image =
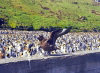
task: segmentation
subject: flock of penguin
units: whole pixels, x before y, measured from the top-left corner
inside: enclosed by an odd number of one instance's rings
[[[18,31],[4,30],[0,30],[0,57],[1,59],[4,58],[22,57],[32,56],[36,54],[42,55],[46,55],[44,50],[39,47],[41,47],[40,42],[38,39],[39,36],[42,35],[47,39],[50,38],[50,34],[51,34],[50,32],[38,31],[29,31],[31,32],[25,31]],[[55,45],[57,48],[56,50],[52,50],[50,53],[51,55],[54,54],[67,54],[72,53],[78,51],[94,50],[100,49],[100,33],[96,33],[90,32],[85,33],[81,32],[77,33],[74,32],[72,33],[65,34],[57,38],[56,43],[55,41]]]

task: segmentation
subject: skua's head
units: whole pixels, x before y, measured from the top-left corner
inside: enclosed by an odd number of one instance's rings
[[[39,41],[42,41],[44,39],[43,35],[40,35],[38,38]]]

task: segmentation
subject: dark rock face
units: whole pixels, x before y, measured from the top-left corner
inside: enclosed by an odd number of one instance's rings
[[[4,23],[5,25],[5,20],[2,18],[0,18],[0,26],[1,28]]]
[[[81,56],[73,56],[65,57],[53,58],[42,60],[33,60],[29,62],[27,61],[18,62],[5,64],[1,64],[0,67],[0,73],[100,73],[100,53],[95,53],[93,54],[89,54]]]
[[[54,31],[58,29],[62,29],[59,27],[53,27],[51,26],[48,28],[41,27],[39,30],[45,31],[49,32]]]
[[[72,2],[72,4],[78,4],[78,2]]]

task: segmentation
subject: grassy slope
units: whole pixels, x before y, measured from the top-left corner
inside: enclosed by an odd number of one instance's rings
[[[87,29],[90,30],[94,28],[98,28],[99,30],[100,24],[100,15],[96,15],[96,14],[91,13],[91,10],[99,11],[97,12],[100,14],[100,6],[94,6],[92,0],[0,0],[0,18],[5,18],[7,21],[9,26],[13,27],[14,29],[17,26],[32,26],[36,29],[40,28],[42,26],[46,27],[53,26],[65,27],[68,26],[74,26],[74,28],[77,28],[81,30]],[[86,20],[81,20],[82,15],[83,16],[85,16]],[[73,4],[73,2],[78,2],[78,4]]]

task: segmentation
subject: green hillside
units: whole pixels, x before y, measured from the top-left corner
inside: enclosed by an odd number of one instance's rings
[[[12,26],[10,27],[15,28],[19,26],[31,26],[35,28],[35,29],[39,29],[41,27],[47,27],[51,26],[56,27],[64,27],[62,28],[69,26],[73,26],[74,28],[80,30],[78,31],[85,30],[93,30],[91,29],[95,28],[100,30],[100,6],[98,6],[92,1],[94,0],[0,0],[0,18],[4,18],[5,19],[7,23],[5,24],[8,26]]]

